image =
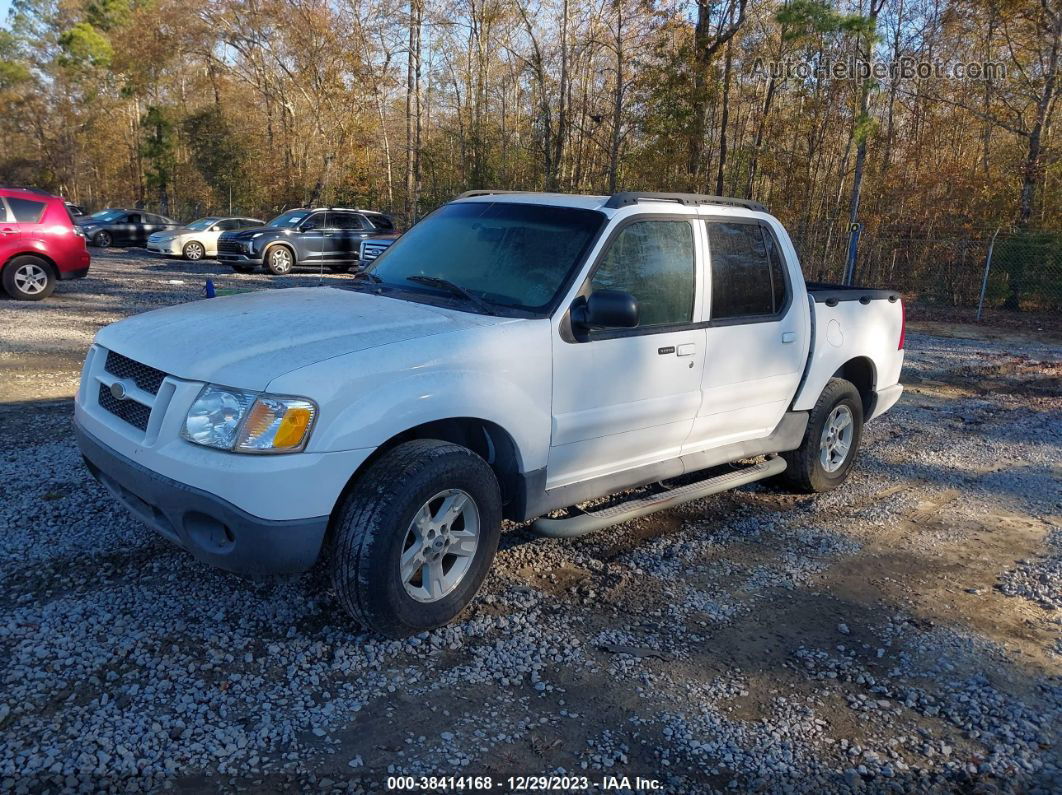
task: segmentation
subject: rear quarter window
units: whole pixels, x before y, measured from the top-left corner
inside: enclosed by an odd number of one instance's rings
[[[43,215],[46,205],[44,202],[15,197],[7,197],[6,201],[14,218],[15,222],[24,223],[38,223]]]

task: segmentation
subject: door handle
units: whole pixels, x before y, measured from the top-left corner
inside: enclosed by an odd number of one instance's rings
[[[795,332],[784,332],[781,337],[782,343],[792,343],[796,341],[797,336]]]
[[[696,350],[696,345],[693,343],[685,343],[677,346],[676,356],[691,356],[695,354]]]
[[[13,228],[7,227],[3,227],[5,228],[0,229],[0,233],[4,235],[13,235],[18,233],[18,230]]]

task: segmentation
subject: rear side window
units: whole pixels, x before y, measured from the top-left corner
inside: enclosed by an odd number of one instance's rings
[[[759,224],[714,222],[707,221],[711,265],[712,293],[711,319],[772,316],[780,312],[785,305],[786,293],[785,275],[780,255],[769,231]]]
[[[361,217],[355,214],[349,213],[329,213],[329,227],[342,230],[361,230],[367,226]]]
[[[622,229],[610,246],[592,279],[592,290],[613,289],[628,292],[637,299],[639,307],[639,326],[644,327],[688,323],[692,321],[695,291],[695,258],[693,228],[688,221],[651,220],[632,223]]]
[[[38,223],[43,215],[46,206],[45,203],[22,198],[12,197],[8,196],[6,200],[14,217],[15,222],[26,223]]]

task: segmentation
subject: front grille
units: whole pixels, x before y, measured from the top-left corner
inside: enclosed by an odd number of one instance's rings
[[[101,407],[142,431],[146,431],[151,412],[151,408],[131,399],[118,400],[112,395],[108,386],[101,384],[99,390],[98,402]]]
[[[244,251],[243,245],[241,242],[234,240],[219,239],[217,246],[219,252],[240,253]]]
[[[141,389],[152,394],[157,394],[166,373],[155,368],[137,362],[113,351],[108,351],[104,370],[120,379],[131,379]]]
[[[371,261],[377,258],[385,250],[391,245],[391,241],[383,242],[371,242],[367,241],[362,244],[360,258],[363,263]]]

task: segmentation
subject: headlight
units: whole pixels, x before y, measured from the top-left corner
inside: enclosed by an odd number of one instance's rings
[[[183,438],[198,444],[237,452],[260,453],[282,453],[299,451],[305,447],[318,411],[316,404],[305,398],[282,396],[250,392],[212,385],[206,385],[188,412],[182,433]]]

